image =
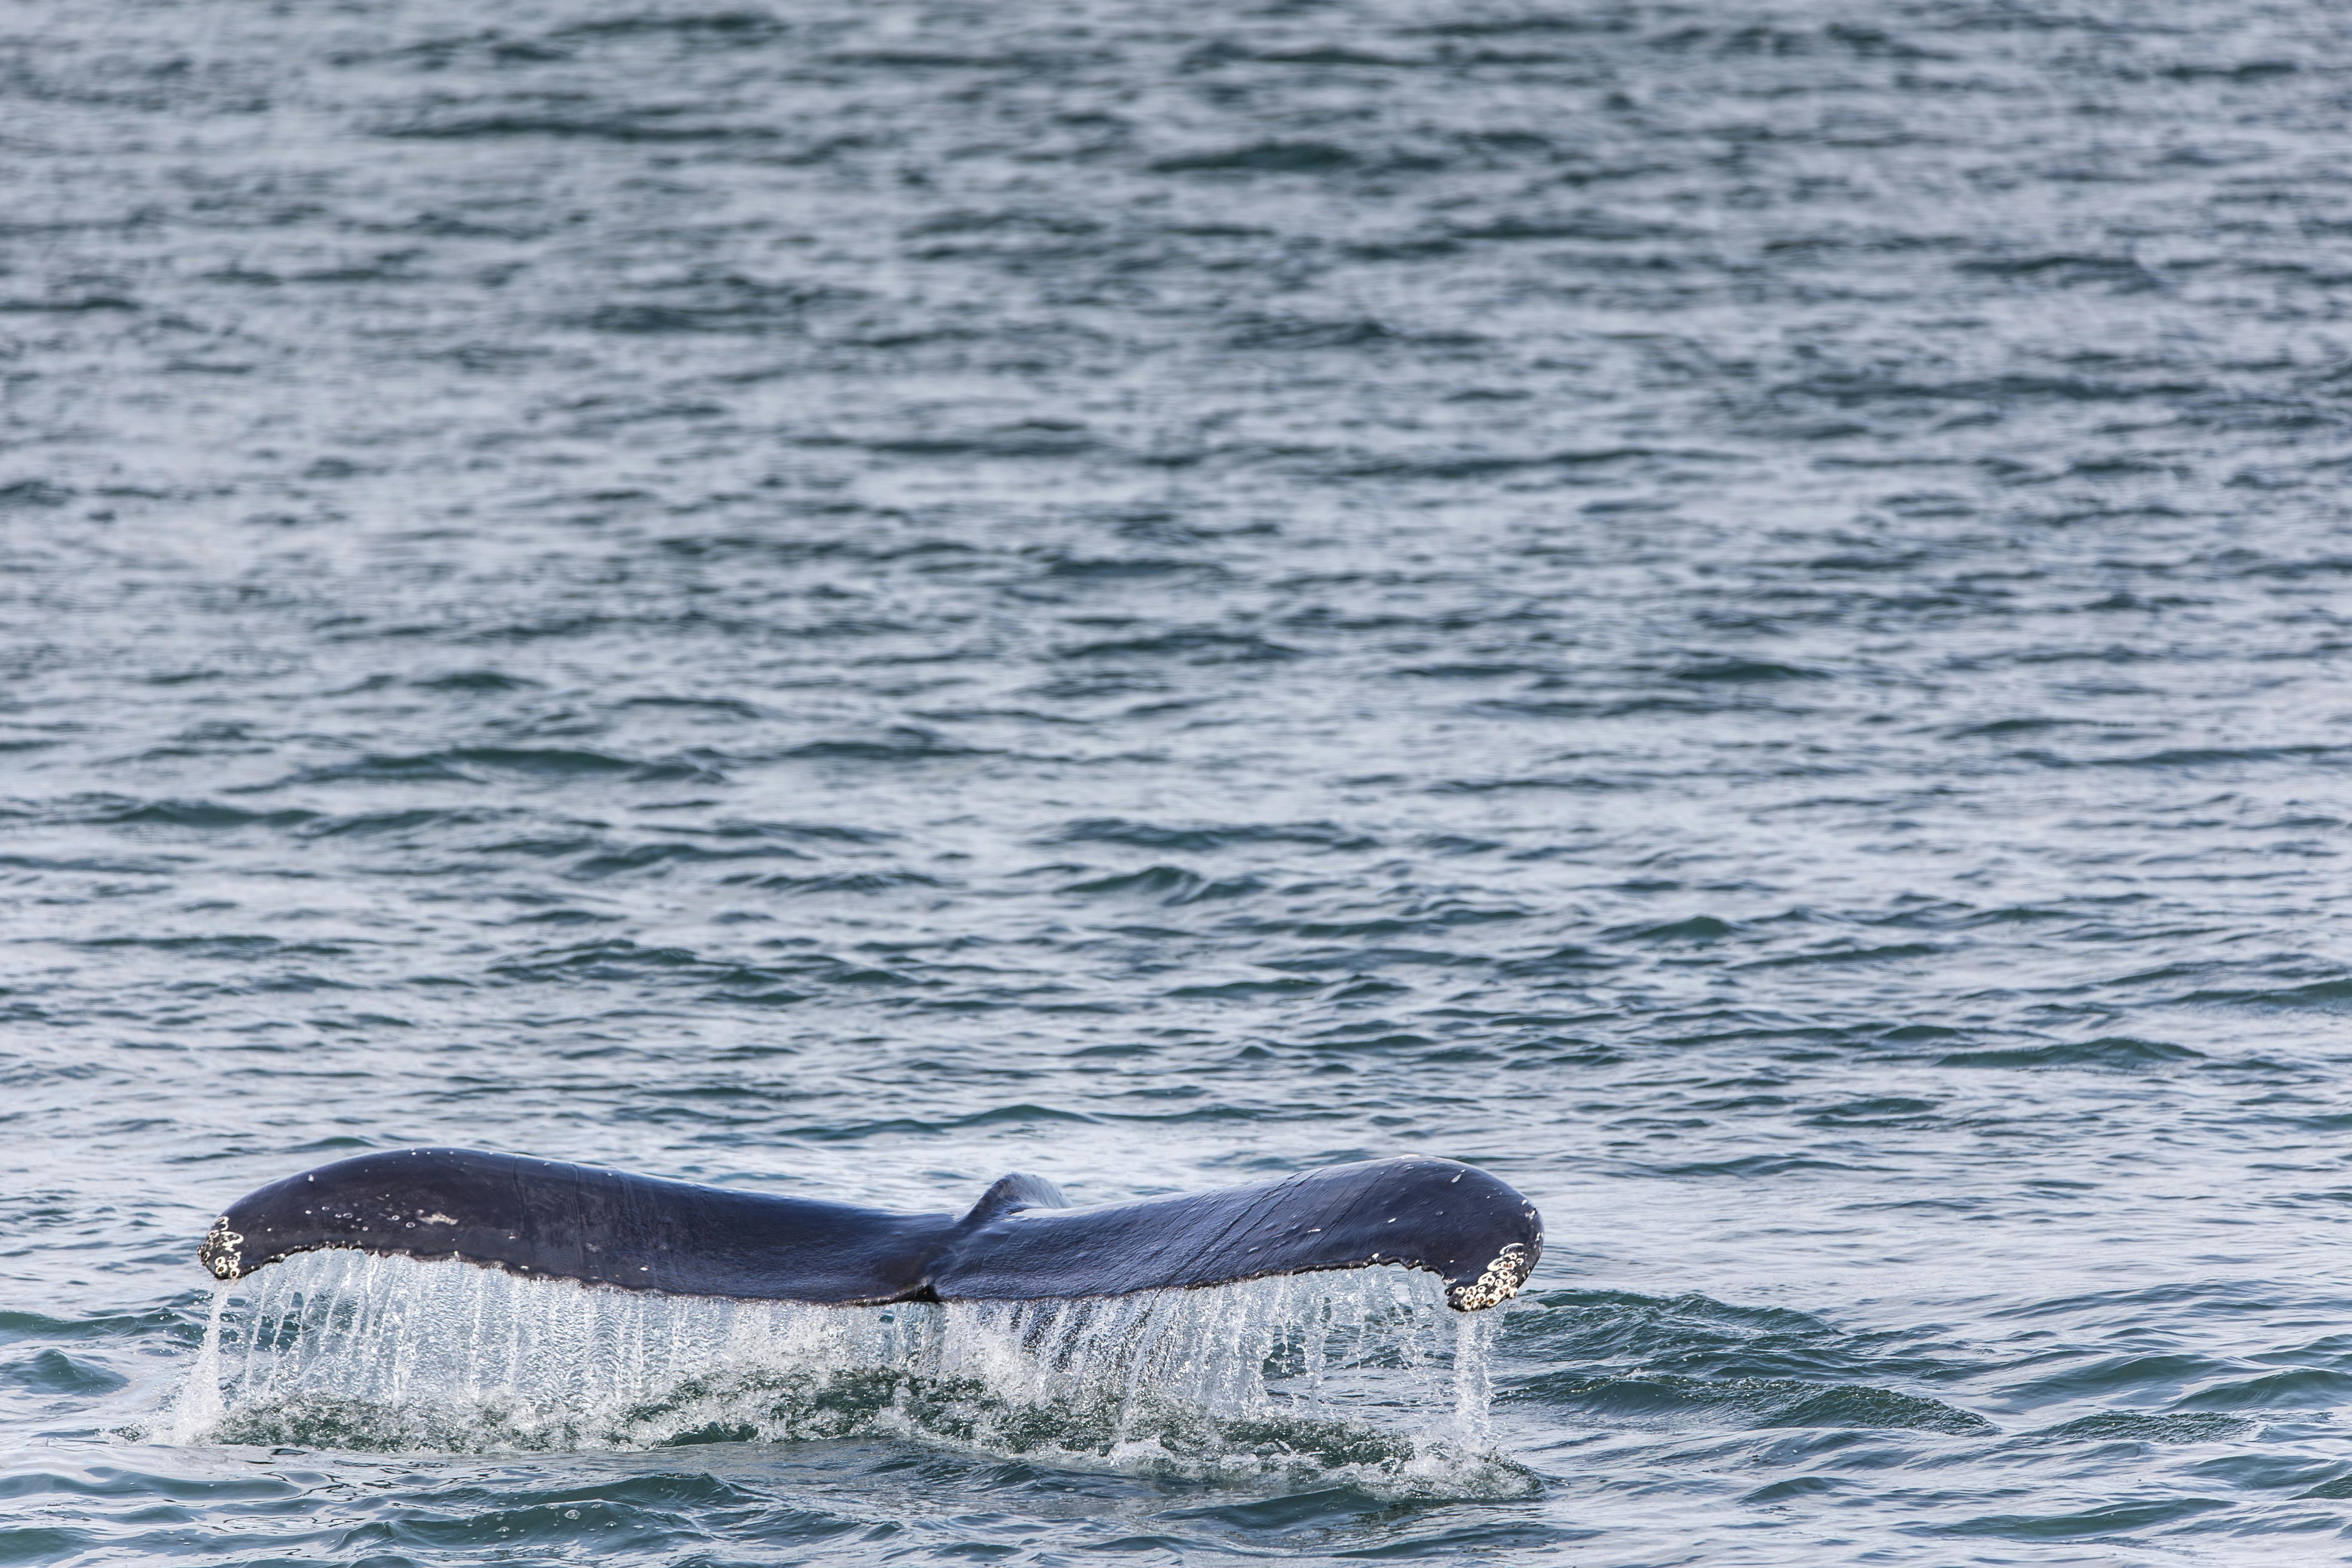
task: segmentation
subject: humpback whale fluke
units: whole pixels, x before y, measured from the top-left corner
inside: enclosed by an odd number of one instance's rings
[[[235,1279],[296,1252],[337,1247],[425,1258],[457,1258],[513,1273],[667,1293],[848,1306],[913,1300],[1022,1300],[1121,1295],[1155,1289],[1202,1287],[1269,1276],[1397,1264],[1439,1274],[1455,1310],[1475,1311],[1510,1299],[1525,1282],[1541,1252],[1540,1215],[1517,1191],[1477,1168],[1440,1158],[1400,1158],[1341,1165],[1202,1193],[1072,1209],[1051,1182],[1021,1173],[1000,1178],[965,1215],[914,1215],[690,1184],[532,1158],[462,1149],[428,1148],[364,1153],[285,1178],[242,1197],[215,1222],[197,1258],[220,1280]]]

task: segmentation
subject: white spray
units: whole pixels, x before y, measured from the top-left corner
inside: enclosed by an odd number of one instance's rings
[[[902,1436],[1056,1463],[1229,1479],[1341,1482],[1398,1492],[1523,1492],[1532,1478],[1484,1448],[1493,1312],[1453,1313],[1433,1276],[1385,1268],[1096,1299],[843,1308],[665,1296],[516,1277],[485,1268],[333,1250],[298,1255],[216,1292],[204,1348],[169,1426],[170,1440],[454,1451],[657,1447],[715,1440]]]

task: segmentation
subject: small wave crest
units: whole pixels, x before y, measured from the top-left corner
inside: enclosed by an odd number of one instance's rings
[[[212,1326],[174,1411],[155,1435],[169,1441],[464,1453],[664,1447],[700,1443],[874,1438],[923,1441],[1053,1465],[1239,1484],[1351,1488],[1396,1497],[1522,1497],[1538,1489],[1533,1474],[1488,1449],[1492,1315],[1451,1313],[1432,1277],[1390,1268],[1089,1300],[899,1304],[868,1309],[662,1296],[344,1250],[299,1254],[216,1293]]]

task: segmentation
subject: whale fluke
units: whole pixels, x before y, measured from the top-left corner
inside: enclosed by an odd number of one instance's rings
[[[236,1279],[294,1253],[330,1247],[466,1261],[514,1273],[666,1293],[849,1306],[914,1300],[1034,1300],[1111,1296],[1157,1289],[1202,1287],[1269,1276],[1397,1264],[1439,1274],[1456,1310],[1481,1310],[1516,1295],[1541,1254],[1541,1221],[1533,1205],[1507,1184],[1475,1167],[1439,1158],[1402,1158],[1341,1165],[1203,1193],[1072,1209],[1051,1182],[1021,1173],[1000,1178],[965,1215],[914,1215],[690,1184],[532,1158],[464,1149],[429,1148],[366,1153],[281,1179],[239,1199],[215,1223],[197,1257],[218,1279]]]

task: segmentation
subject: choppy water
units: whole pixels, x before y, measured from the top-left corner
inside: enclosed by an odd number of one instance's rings
[[[1208,1561],[1422,1556],[1465,1563],[2280,1562],[2352,1552],[2352,1103],[2345,898],[2352,433],[2352,23],[2317,0],[1271,5],[116,5],[32,0],[0,16],[0,1563]],[[1460,1434],[1445,1347],[1348,1361],[1357,1409],[1268,1436],[1266,1405],[1304,1372],[1241,1335],[1224,1393],[1174,1380],[1186,1467],[1117,1462],[1130,1410],[1057,1408],[881,1339],[615,1405],[557,1388],[504,1419],[362,1396],[423,1351],[373,1339],[273,1406],[254,1301],[225,1303],[220,1417],[177,1404],[215,1305],[191,1252],[226,1197],[341,1152],[431,1141],[929,1210],[1025,1168],[1092,1202],[1391,1152],[1475,1159],[1543,1205],[1549,1251],[1493,1346],[1491,1421],[1440,1486],[1402,1487],[1371,1430]],[[1014,1341],[1032,1372],[1101,1338],[1066,1323]]]

